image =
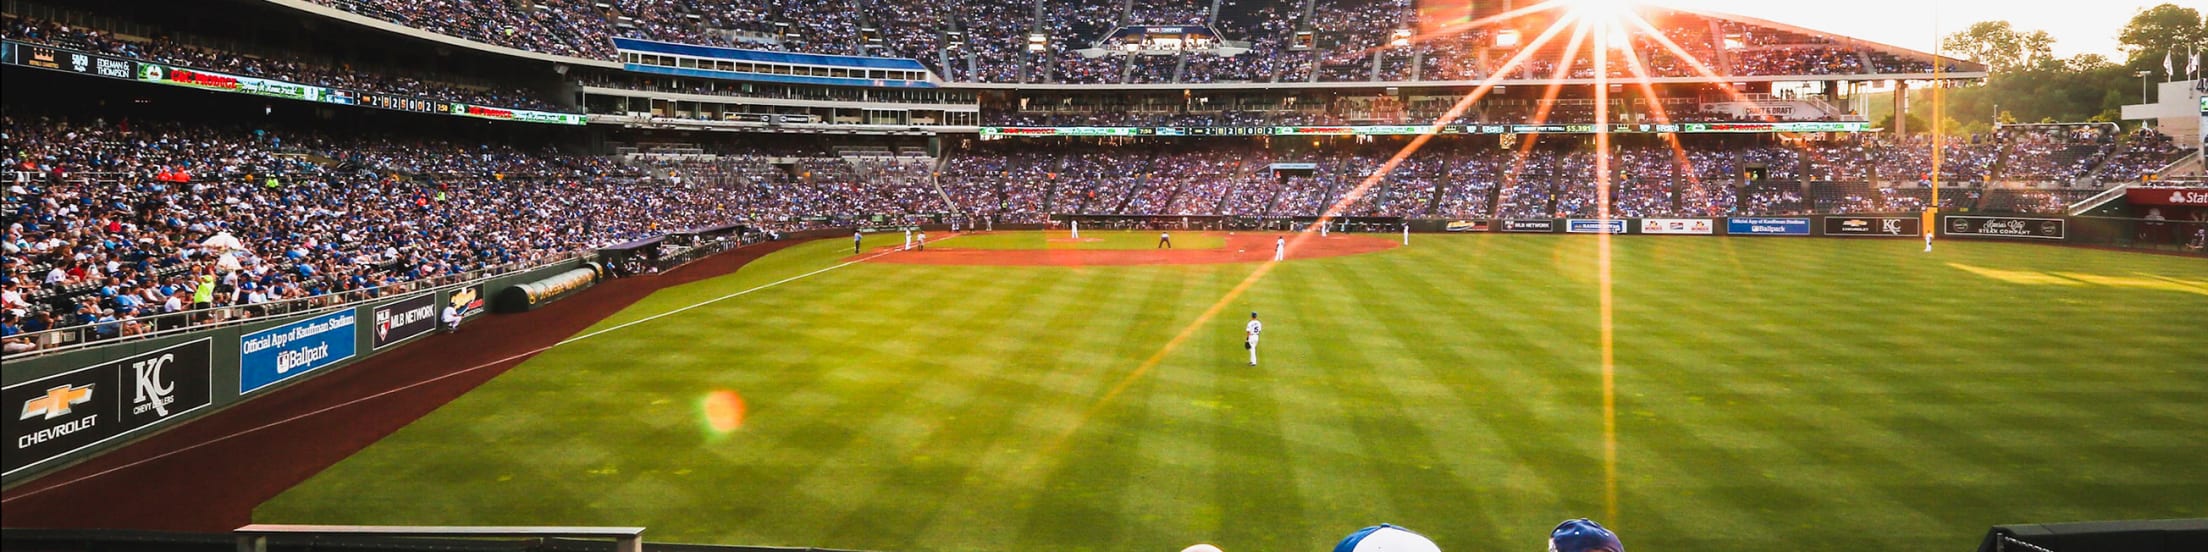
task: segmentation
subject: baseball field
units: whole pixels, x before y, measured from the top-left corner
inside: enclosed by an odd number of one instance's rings
[[[1385,521],[1417,529],[1450,551],[1538,551],[1555,522],[1585,515],[1616,529],[1630,550],[1968,550],[1992,523],[2208,517],[2208,262],[2193,258],[1947,239],[1928,255],[1915,240],[1619,237],[1612,240],[1614,363],[1605,367],[1597,238],[1565,235],[1420,235],[1398,248],[1395,235],[1314,237],[1287,262],[1267,263],[1272,236],[1175,234],[1176,253],[1154,252],[1155,233],[1084,232],[1087,242],[1034,232],[940,238],[925,252],[888,252],[898,236],[872,235],[859,256],[846,237],[790,247],[722,277],[660,291],[260,506],[255,522],[472,525],[644,525],[651,541],[907,550],[1171,550],[1206,541],[1231,552],[1322,550],[1353,529]],[[1246,366],[1242,327],[1253,310],[1266,322],[1259,367]],[[1072,250],[1029,265],[965,261],[1023,249]],[[1139,253],[1160,262],[1085,262]]]

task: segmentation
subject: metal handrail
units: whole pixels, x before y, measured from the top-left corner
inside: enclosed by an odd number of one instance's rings
[[[245,318],[222,317],[212,322],[107,338],[89,338],[99,327],[120,324],[116,322],[82,324],[14,335],[8,339],[30,339],[42,346],[35,349],[8,354],[0,359],[17,360],[132,341],[139,341],[229,326],[260,322],[281,317],[295,317],[336,311],[407,294],[470,285],[496,278],[532,271],[585,256],[591,249],[578,249],[554,256],[542,262],[526,263],[520,268],[496,272],[513,264],[488,267],[458,274],[322,295],[247,305],[231,305],[158,314],[137,319],[142,323],[151,323],[159,318],[179,317],[188,321],[207,314],[225,315],[253,308],[275,311],[268,315]],[[65,343],[63,338],[73,335],[77,338]],[[348,295],[359,297],[350,301],[343,298]]]

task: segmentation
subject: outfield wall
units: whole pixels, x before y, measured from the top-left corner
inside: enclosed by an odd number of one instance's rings
[[[1327,219],[1338,231],[1440,233],[1492,232],[1538,234],[1554,233],[1579,234],[1874,238],[1917,238],[1925,235],[1926,215],[1912,212],[1833,215],[1778,215],[1766,216],[1596,219],[1586,218],[1468,219],[1406,219],[1394,217],[1342,217]],[[1983,239],[2151,250],[2202,255],[2208,252],[2186,246],[2208,223],[2196,221],[2023,214],[1961,213],[1939,214],[1933,233],[1942,238]],[[1278,217],[1152,215],[1053,215],[1054,228],[1065,228],[1067,223],[1079,222],[1084,229],[1203,229],[1283,231],[1307,227],[1319,219],[1308,216]]]
[[[141,340],[132,340],[7,362],[0,376],[1,404],[24,408],[23,415],[5,417],[4,486],[9,487],[188,421],[256,398],[273,395],[293,384],[340,370],[363,359],[399,348],[435,330],[442,307],[455,300],[473,305],[471,317],[487,312],[486,300],[510,288],[580,268],[586,261],[574,259],[518,272],[331,309],[311,310],[248,323]]]

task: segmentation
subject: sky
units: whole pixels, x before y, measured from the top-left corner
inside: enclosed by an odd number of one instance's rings
[[[1852,0],[1845,2],[1801,2],[1785,0],[1650,0],[1656,4],[1737,14],[1929,52],[1940,37],[1979,21],[2007,20],[2020,30],[2046,30],[2055,39],[2054,54],[2064,58],[2080,53],[2098,53],[2118,62],[2124,59],[2116,36],[2133,15],[2146,8],[2164,3],[2187,5],[2189,1],[2171,0]]]

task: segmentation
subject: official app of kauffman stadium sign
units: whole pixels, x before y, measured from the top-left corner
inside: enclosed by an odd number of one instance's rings
[[[246,334],[241,337],[240,394],[249,393],[281,381],[352,358],[356,351],[355,312],[348,309]]]

